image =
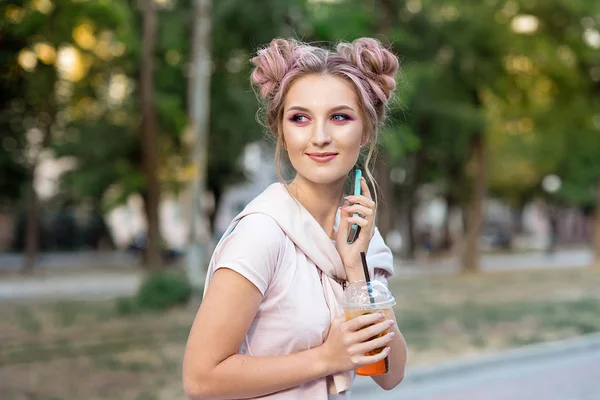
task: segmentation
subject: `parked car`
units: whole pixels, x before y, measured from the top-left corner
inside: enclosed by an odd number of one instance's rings
[[[509,229],[501,224],[492,222],[484,223],[481,234],[480,239],[483,246],[489,249],[496,249],[507,250],[511,248],[512,243],[512,238]]]

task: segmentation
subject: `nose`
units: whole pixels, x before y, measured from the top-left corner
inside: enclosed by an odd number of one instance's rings
[[[311,142],[314,146],[322,147],[332,142],[331,136],[328,131],[327,127],[325,123],[321,122],[322,123],[313,124],[314,128],[312,133]]]

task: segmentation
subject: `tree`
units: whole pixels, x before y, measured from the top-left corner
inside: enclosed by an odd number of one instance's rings
[[[12,89],[7,92],[12,98],[5,114],[10,120],[12,134],[20,153],[17,161],[21,169],[26,171],[22,186],[27,204],[26,253],[23,270],[28,272],[33,268],[38,250],[38,238],[40,211],[39,198],[34,186],[34,180],[38,166],[42,159],[50,156],[49,149],[54,139],[63,130],[65,118],[68,114],[63,99],[65,91],[69,91],[71,83],[79,80],[86,66],[70,57],[71,65],[60,64],[67,56],[77,57],[71,45],[73,28],[77,21],[81,19],[98,17],[100,21],[110,20],[112,15],[108,6],[94,3],[73,3],[68,0],[58,0],[53,2],[44,2],[26,3],[19,1],[4,2],[0,9],[0,13],[6,17],[2,29],[8,43],[12,43],[11,51],[16,55],[7,67],[11,71],[5,84]]]
[[[151,268],[161,265],[158,209],[161,187],[171,190],[180,190],[181,182],[177,172],[183,167],[181,152],[181,134],[185,117],[185,76],[180,54],[185,50],[186,31],[180,22],[189,14],[185,8],[160,10],[169,27],[157,17],[156,2],[140,3],[140,8],[130,8],[127,1],[112,3],[113,17],[97,22],[104,23],[104,32],[92,24],[89,34],[97,40],[110,33],[109,51],[117,55],[95,60],[88,72],[78,83],[77,88],[69,100],[73,115],[62,136],[53,146],[56,156],[76,160],[77,167],[61,175],[61,196],[92,204],[97,211],[105,212],[124,202],[133,194],[142,194],[148,231],[143,264]],[[94,113],[85,112],[89,103],[93,103]],[[155,31],[159,29],[161,33],[157,41]],[[157,149],[160,144],[160,155]]]
[[[512,88],[505,99],[491,98],[489,110],[499,118],[493,117],[495,144],[498,164],[502,163],[503,171],[494,177],[496,189],[513,199],[542,193],[540,182],[548,174],[557,174],[562,180],[562,186],[552,201],[558,201],[570,206],[591,208],[598,204],[597,190],[600,174],[596,161],[600,155],[599,122],[594,119],[599,105],[600,77],[593,72],[600,67],[597,53],[598,45],[591,38],[597,30],[594,16],[598,15],[599,7],[596,2],[558,0],[550,2],[538,3],[518,2],[518,11],[537,24],[531,32],[516,36],[512,44],[512,51],[506,59],[505,64]],[[593,246],[596,255],[600,260],[600,221],[595,217]]]
[[[155,128],[156,121],[154,103],[155,69],[154,65],[155,53],[155,35],[157,27],[157,14],[154,0],[143,0],[142,5],[143,31],[142,36],[142,52],[139,90],[142,115],[140,127],[140,134],[142,161],[145,183],[143,194],[147,228],[147,237],[145,250],[146,264],[153,268],[161,265],[159,220],[160,186],[158,179],[158,167],[157,140]]]
[[[207,187],[215,197],[215,209],[219,206],[221,195],[227,186],[245,179],[243,171],[240,167],[239,158],[247,144],[261,139],[267,133],[257,122],[257,101],[250,87],[249,76],[251,66],[249,61],[255,54],[257,47],[267,45],[274,37],[299,37],[307,40],[316,39],[309,17],[312,6],[308,7],[305,0],[258,0],[253,2],[233,1],[214,1],[213,10],[212,59],[214,68],[210,87],[211,92],[210,123],[208,149]],[[212,230],[215,215],[210,216]]]
[[[194,286],[199,287],[203,284],[201,269],[206,262],[207,245],[209,241],[206,220],[201,201],[206,189],[207,149],[210,122],[209,118],[210,114],[211,44],[212,0],[195,0],[194,5],[194,15],[191,60],[193,68],[188,87],[189,103],[189,115],[190,123],[189,132],[192,137],[192,160],[195,173],[191,184],[190,225],[189,239],[190,251],[188,262],[188,275]]]
[[[18,60],[19,51],[26,46],[26,41],[15,36],[8,28],[9,21],[0,26],[0,37],[3,44],[0,50],[0,78],[3,83],[0,95],[0,129],[2,136],[0,143],[0,207],[13,205],[19,198],[21,193],[21,182],[25,180],[27,175],[25,164],[22,159],[25,146],[25,137],[20,123],[15,123],[15,118],[19,112],[24,112],[25,105],[20,97],[25,78],[25,71],[19,67]],[[6,15],[7,4],[0,7],[0,15]]]

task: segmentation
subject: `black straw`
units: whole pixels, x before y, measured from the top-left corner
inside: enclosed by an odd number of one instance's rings
[[[363,267],[363,271],[365,276],[365,279],[367,283],[367,287],[370,300],[371,304],[375,304],[375,300],[373,296],[373,292],[370,279],[370,276],[366,259],[366,256],[364,252],[360,252]]]

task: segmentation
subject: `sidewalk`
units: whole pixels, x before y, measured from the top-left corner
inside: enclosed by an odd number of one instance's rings
[[[108,273],[67,275],[21,278],[17,279],[11,278],[0,282],[0,301],[9,301],[42,299],[61,300],[59,299],[77,300],[81,299],[94,300],[109,299],[134,294],[143,278],[143,272],[119,272],[117,273]]]
[[[103,299],[129,295],[134,293],[143,277],[143,271],[129,267],[115,268],[113,272],[94,272],[92,268],[86,272],[75,272],[71,274],[60,272],[62,268],[57,267],[51,268],[44,268],[46,276],[0,278],[0,301],[18,300],[47,299]],[[564,250],[551,256],[541,253],[535,253],[508,255],[487,255],[482,257],[481,268],[482,272],[505,270],[512,270],[568,268],[580,268],[590,265],[593,258],[590,250]],[[460,265],[457,259],[446,259],[431,264],[415,263],[410,263],[404,260],[396,259],[396,276],[400,278],[415,275],[452,273],[460,271]],[[121,255],[120,262],[126,262],[126,257]]]
[[[481,271],[485,272],[498,271],[573,268],[587,267],[593,264],[593,254],[591,250],[587,249],[565,249],[549,255],[543,252],[533,252],[513,254],[489,254],[481,256]],[[403,260],[398,260],[396,268],[398,273],[404,275],[414,275],[434,273],[449,273],[461,271],[461,263],[459,257],[452,257],[439,260],[435,260],[430,263],[420,262],[414,262]]]
[[[387,392],[379,388],[370,378],[358,377],[354,386],[352,400],[378,399],[383,400],[442,400],[476,400],[509,399],[514,400],[540,398],[547,400],[584,399],[600,399],[600,350],[600,334],[591,334],[577,338],[523,347],[518,349],[472,359],[451,361],[438,365],[408,369],[405,380],[394,390]]]

